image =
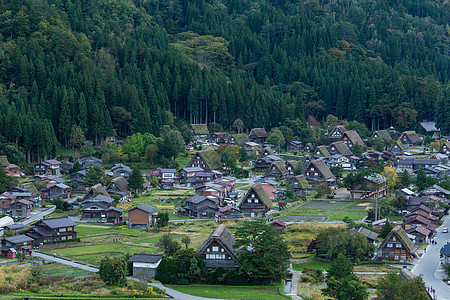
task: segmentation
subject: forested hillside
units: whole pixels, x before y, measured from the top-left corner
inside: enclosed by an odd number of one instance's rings
[[[345,1],[183,0],[163,1],[151,0],[52,0],[2,0],[0,6],[0,139],[21,147],[29,160],[37,160],[55,152],[57,145],[67,145],[72,126],[77,124],[87,137],[97,142],[104,136],[113,134],[113,130],[121,137],[137,132],[159,134],[160,127],[165,124],[181,127],[184,122],[206,123],[216,122],[228,129],[236,118],[242,119],[246,128],[258,126],[271,127],[286,123],[286,119],[304,121],[308,114],[322,121],[330,112],[339,118],[364,122],[371,130],[393,125],[401,129],[412,128],[417,121],[435,119],[445,134],[450,131],[449,70],[450,3],[444,0],[385,1],[363,0]]]

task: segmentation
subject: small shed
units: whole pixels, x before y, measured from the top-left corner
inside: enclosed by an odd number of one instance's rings
[[[127,262],[132,264],[133,273],[133,277],[154,278],[156,274],[156,270],[158,266],[163,258],[163,255],[138,254],[134,254]]]

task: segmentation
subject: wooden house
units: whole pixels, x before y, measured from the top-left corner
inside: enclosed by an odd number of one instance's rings
[[[331,159],[331,155],[330,154],[326,148],[326,147],[322,145],[323,146],[318,146],[314,152],[313,155],[314,158],[319,159],[317,158]]]
[[[366,146],[359,135],[355,130],[351,130],[344,132],[342,137],[339,141],[343,141],[352,152],[356,144],[358,144],[362,147],[364,147]]]
[[[398,140],[394,142],[389,149],[389,151],[395,154],[398,154],[403,152],[406,148],[400,140]]]
[[[20,199],[13,202],[10,207],[10,216],[14,218],[27,218],[31,216],[31,212],[33,207],[33,202],[24,199]]]
[[[103,168],[102,160],[98,158],[91,156],[89,157],[87,157],[79,159],[78,161],[80,164],[82,168],[82,169],[87,170],[91,167],[96,167]]]
[[[234,134],[229,136],[228,141],[227,143],[231,145],[237,145],[241,147],[243,147],[245,143],[250,142],[250,141],[247,135],[245,134]]]
[[[254,167],[256,171],[266,171],[271,167],[274,162],[278,162],[278,161],[282,162],[283,160],[279,157],[275,155],[269,155],[265,156],[261,156],[254,161]]]
[[[303,174],[309,184],[326,183],[333,189],[335,185],[335,177],[325,163],[323,159],[317,159],[309,162]]]
[[[21,175],[21,168],[14,164],[8,164],[10,165],[6,166],[4,170],[5,170],[8,176],[20,177]]]
[[[63,161],[60,167],[61,173],[67,174],[73,169],[74,163],[69,161]]]
[[[27,226],[20,223],[13,223],[15,224],[11,224],[4,226],[4,228],[5,230],[13,233],[13,235],[18,235],[27,230],[28,228]]]
[[[219,208],[219,209],[215,214],[215,221],[218,222],[222,219],[235,219],[244,218],[244,216],[240,211],[238,208],[233,207],[229,205],[227,205],[227,206]]]
[[[237,206],[241,211],[244,215],[248,215],[253,218],[254,217],[264,217],[266,213],[270,210],[272,205],[272,201],[260,183],[255,183],[257,184],[252,185],[250,189],[244,197]]]
[[[413,242],[409,238],[404,230],[400,226],[396,226],[388,235],[384,240],[380,247],[382,255],[382,260],[387,261],[398,261],[402,262],[411,261],[412,259],[417,257],[416,250],[417,252],[417,248],[415,248]]]
[[[369,139],[369,141],[372,141],[374,139],[381,139],[385,141],[392,141],[392,137],[391,136],[387,130],[377,130],[379,131],[375,131]]]
[[[202,172],[205,171],[201,168],[199,167],[187,167],[180,169],[178,172],[180,178],[183,183],[187,181],[186,180],[192,177],[198,172]]]
[[[41,219],[30,228],[26,234],[28,236],[34,239],[33,246],[38,247],[44,244],[51,244],[56,242],[73,240],[77,238],[77,233],[75,230],[76,223],[68,217],[60,217],[54,218]]]
[[[268,137],[268,135],[265,129],[263,128],[253,128],[250,132],[248,136],[248,137],[250,141],[255,143],[262,144],[266,142]]]
[[[161,261],[162,261],[163,257],[162,255],[140,254],[135,254],[126,262],[132,265],[132,276],[136,278],[145,278],[143,279],[153,278],[156,276],[157,268]]]
[[[107,193],[112,196],[116,195],[118,197],[123,201],[124,201],[128,200],[131,196],[131,191],[129,187],[128,188],[128,183],[126,179],[123,177],[116,177],[111,180],[111,181],[106,188]]]
[[[374,173],[364,177],[361,183],[356,185],[353,189],[348,189],[351,195],[351,198],[354,199],[378,198],[386,196],[386,178],[379,174]]]
[[[62,163],[56,160],[51,159],[53,160],[46,160],[42,162],[35,165],[34,170],[35,175],[60,175],[61,172],[60,167]]]
[[[402,133],[398,140],[402,142],[402,144],[408,147],[409,146],[416,146],[421,145],[423,141],[415,131],[406,131]]]
[[[15,201],[16,198],[17,197],[12,194],[8,192],[3,192],[5,193],[0,194],[0,211],[4,213],[5,213],[9,212],[11,204]]]
[[[127,179],[131,175],[132,171],[133,170],[129,167],[125,165],[121,164],[114,164],[111,168],[111,172],[112,172],[114,177],[123,177]]]
[[[348,157],[353,155],[353,153],[352,152],[344,142],[334,142],[328,147],[328,151],[330,155],[340,154],[340,155]]]
[[[134,228],[147,229],[156,224],[156,217],[155,213],[157,209],[154,207],[147,204],[142,204],[131,208],[128,212],[128,228]]]
[[[444,198],[448,198],[450,195],[450,191],[447,190],[443,188],[436,184],[435,184],[432,186],[427,188],[420,192],[420,195],[435,195]]]
[[[409,230],[410,229],[418,226],[422,226],[426,228],[432,232],[432,234],[436,231],[436,226],[431,220],[420,215],[415,215],[410,217],[406,218],[403,219],[403,223],[402,225],[405,230]]]
[[[377,243],[378,234],[377,233],[365,228],[361,226],[362,227],[356,228],[350,231],[351,234],[359,234],[364,235],[367,239],[369,243],[376,245]]]
[[[46,188],[41,189],[41,196],[42,198],[46,198],[51,200],[58,199],[66,199],[70,198],[71,191],[71,187],[66,185],[62,183],[58,184],[51,185]]]
[[[226,269],[232,268],[236,268],[238,265],[238,261],[235,253],[236,249],[234,249],[235,239],[234,235],[228,230],[224,224],[220,224],[210,235],[204,242],[197,251],[200,255],[201,258],[205,263],[206,268],[210,269],[214,269],[220,266]]]
[[[298,169],[299,165],[302,162],[299,162],[295,160],[289,160],[288,162],[287,160],[285,167],[289,173],[289,174],[294,175],[296,170]]]
[[[285,230],[287,227],[286,223],[280,220],[276,220],[271,223],[272,227],[276,230],[281,231]]]
[[[416,237],[415,240],[416,243],[425,244],[427,244],[432,234],[432,231],[426,228],[425,226],[419,225],[406,230],[406,233],[412,235]]]
[[[78,190],[82,191],[86,190],[85,182],[86,170],[83,170],[70,174],[70,181],[76,190]]]
[[[283,161],[277,161],[273,163],[272,163],[271,167],[267,170],[264,176],[266,178],[276,178],[283,179],[287,177],[290,173],[289,172],[286,168]]]
[[[90,219],[97,220],[101,222],[114,223],[121,222],[122,218],[121,213],[115,218],[114,216],[118,210],[110,210],[114,201],[114,199],[100,194],[93,197],[83,200],[81,203],[82,219]],[[110,211],[110,215],[108,219],[108,211]]]
[[[304,151],[308,152],[312,152],[314,149],[314,148],[312,144],[313,143],[307,143],[305,146]]]
[[[207,139],[209,136],[209,131],[207,125],[208,124],[192,124],[190,125],[193,136],[193,140],[195,141],[201,139]]]
[[[15,258],[15,255],[12,253],[22,253],[26,255],[30,255],[31,253],[31,247],[33,240],[33,239],[28,236],[24,235],[15,235],[17,236],[5,237],[1,242],[2,246],[1,249],[2,255],[11,258]],[[10,250],[13,249],[14,251]]]
[[[306,196],[309,185],[304,175],[299,175],[292,178],[289,178],[287,184],[289,189],[292,189],[294,196]]]
[[[199,195],[195,195],[187,199],[185,203],[186,205],[184,208],[186,215],[197,218],[212,218],[217,211],[218,211],[217,206],[217,202],[211,197]]]
[[[206,171],[220,170],[222,169],[222,165],[219,154],[214,150],[203,150],[195,153],[193,157],[190,161],[186,167],[190,168],[195,167],[199,167]]]
[[[337,141],[340,141],[346,131],[349,131],[342,125],[337,125],[330,133],[327,138],[327,144],[330,144]]]
[[[292,152],[290,153],[297,152],[301,152],[302,150],[302,142],[300,141],[290,141],[287,145],[286,144],[287,152]]]
[[[226,143],[229,139],[230,134],[226,132],[215,132],[211,134],[210,135],[210,142],[215,143]]]
[[[110,196],[102,185],[100,183],[88,188],[86,195],[83,197],[83,201],[84,200],[94,197],[98,195],[102,195],[106,197],[110,197]]]
[[[440,147],[440,148],[439,152],[446,155],[450,155],[450,142],[444,142]]]

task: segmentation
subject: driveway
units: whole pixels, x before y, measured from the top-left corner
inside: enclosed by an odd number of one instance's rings
[[[450,228],[450,216],[445,216],[443,224],[437,229],[437,233],[434,239],[437,243],[437,245],[429,245],[426,250],[426,251],[418,261],[416,265],[412,268],[412,272],[416,275],[423,275],[423,279],[427,287],[431,286],[436,292],[437,299],[450,299],[450,286],[443,282],[442,279],[446,277],[444,269],[441,267],[440,258],[440,250],[447,242],[450,237],[450,233],[442,233],[442,227]]]
[[[39,220],[55,211],[55,207],[54,205],[49,208],[45,210],[41,211],[34,215],[33,215],[27,219],[22,221],[23,222],[18,222],[24,225],[27,225],[34,222]]]

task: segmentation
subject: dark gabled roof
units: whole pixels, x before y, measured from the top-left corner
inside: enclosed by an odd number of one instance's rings
[[[430,226],[433,225],[431,221],[431,220],[428,219],[420,215],[414,215],[414,216],[407,218],[403,220],[403,223],[406,224],[413,223],[411,222],[417,221],[423,224],[430,225]]]
[[[200,247],[197,251],[201,253],[205,251],[205,250],[210,244],[212,242],[215,240],[219,242],[224,246],[232,253],[235,252],[233,248],[235,243],[235,239],[234,235],[230,232],[226,226],[222,224],[220,224],[210,235]]]
[[[205,196],[197,195],[195,195],[191,197],[186,199],[186,202],[196,204],[198,204],[206,200],[210,200]]]
[[[114,199],[110,197],[105,196],[101,194],[100,194],[93,197],[88,198],[82,201],[82,204],[88,202],[104,202],[110,204],[114,201]]]
[[[14,230],[19,229],[26,228],[26,226],[22,224],[18,223],[13,224],[4,226],[6,228],[10,230]]]
[[[122,192],[126,193],[130,191],[127,180],[123,177],[119,177],[113,178],[107,188],[107,190],[114,190],[116,189]],[[114,183],[116,187],[112,188],[112,186]]]
[[[432,231],[428,229],[423,226],[419,225],[411,228],[407,230],[406,229],[406,233],[410,234],[414,232],[417,232],[426,236],[429,236],[431,232]]]
[[[125,165],[121,164],[115,164],[111,167],[111,171],[113,171],[113,172],[118,169],[122,169],[129,172],[130,174],[132,171],[133,170],[129,167]]]
[[[200,172],[205,171],[202,168],[198,167],[186,167],[181,169],[180,168],[179,172],[183,170],[187,172],[188,173],[196,172]]]
[[[272,169],[276,169],[278,174],[281,176],[285,176],[290,173],[289,172],[286,168],[283,161],[275,161],[277,162],[273,162],[271,168],[268,169],[266,173],[267,175]]]
[[[341,141],[344,137],[345,136],[349,137],[348,138],[352,143],[354,145],[358,144],[363,147],[365,146],[365,143],[364,143],[359,135],[356,130],[350,130],[345,132],[344,133],[342,138]]]
[[[204,160],[211,170],[221,169],[222,167],[220,157],[215,150],[203,150],[198,152],[202,159]]]
[[[50,228],[54,229],[55,228],[68,227],[78,225],[73,220],[67,217],[60,217],[58,218],[54,218],[42,219],[41,221]]]
[[[404,131],[399,138],[400,142],[405,134],[413,144],[421,143],[421,140],[418,134],[414,131]]]
[[[428,190],[431,189],[435,189],[440,192],[446,195],[450,195],[450,191],[447,190],[443,188],[436,184],[435,184],[432,186],[427,188],[420,192],[420,194],[422,194]]]
[[[330,147],[334,146],[335,147],[337,152],[342,155],[345,156],[350,156],[354,154],[352,152],[345,143],[341,141],[339,141],[331,144]]]
[[[259,138],[267,138],[268,136],[267,132],[266,132],[265,128],[254,128],[250,131],[249,136],[254,135]]]
[[[384,248],[384,247],[393,234],[396,234],[399,238],[400,240],[407,250],[411,252],[413,249],[413,245],[411,241],[408,237],[406,233],[401,227],[402,226],[396,226],[386,237],[383,242],[380,248]]]
[[[432,213],[432,209],[427,206],[423,204],[420,204],[420,206],[412,210],[411,213],[415,212],[416,210],[420,210],[420,209],[430,214]]]
[[[162,260],[163,256],[161,255],[142,254],[135,254],[127,261],[129,262],[133,262],[152,263],[156,263]]]
[[[51,165],[58,165],[59,163],[59,165],[62,163],[56,160],[52,159],[50,160],[46,160],[42,162],[42,164]]]
[[[395,145],[397,145],[402,151],[406,149],[406,148],[400,140],[395,141],[393,144],[392,144],[390,149],[392,150]]]
[[[92,161],[93,161],[97,162],[102,163],[102,160],[98,158],[91,156],[89,157],[87,157],[79,159],[79,163],[82,164],[85,162]]]
[[[160,168],[161,167],[157,168],[161,173],[176,173],[176,169]]]
[[[370,140],[372,140],[376,137],[387,141],[391,141],[392,139],[392,138],[387,130],[377,130],[379,131],[375,131],[370,138]]]
[[[28,236],[24,235],[15,235],[17,236],[13,236],[4,238],[4,240],[8,241],[9,242],[14,244],[19,243],[30,242],[34,240],[34,239]]]
[[[298,182],[300,186],[304,189],[308,188],[309,185],[305,177],[303,176],[305,175],[299,175],[294,177],[294,180]]]
[[[358,233],[363,235],[370,239],[375,240],[378,238],[378,234],[361,226],[362,227],[360,227],[356,229],[350,230],[351,234],[355,234]]]
[[[245,134],[234,134],[232,135],[236,142],[239,146],[243,146],[244,144],[245,143],[250,141],[247,135]]]
[[[137,209],[141,210],[150,214],[152,214],[158,209],[150,205],[146,204],[141,204],[128,210],[128,212],[129,212],[133,210]]]
[[[332,173],[328,167],[325,163],[323,159],[318,159],[310,161],[306,169],[306,170],[308,169],[310,165],[314,165],[315,168],[321,173],[325,180],[332,178],[336,178],[335,177]]]
[[[261,183],[257,183],[253,185],[252,185],[250,189],[245,196],[241,201],[238,206],[239,207],[241,206],[239,205],[245,201],[252,191],[254,191],[258,197],[263,203],[265,205],[270,208],[272,205],[272,201],[262,186]]]
[[[122,209],[117,207],[110,206],[112,207],[110,207],[105,211],[115,211],[121,213],[125,210]]]
[[[436,128],[436,123],[433,121],[430,121],[426,122],[420,122],[420,125],[428,132],[435,132],[440,130]]]
[[[326,158],[330,159],[331,157],[330,153],[328,151],[325,146],[321,145],[323,146],[318,146],[314,152],[315,154],[318,151]]]
[[[51,181],[54,181],[58,183],[63,183],[65,180],[62,178],[55,176],[48,176],[47,179]]]
[[[199,135],[209,135],[209,131],[207,125],[208,124],[191,124],[191,128],[194,134]]]

